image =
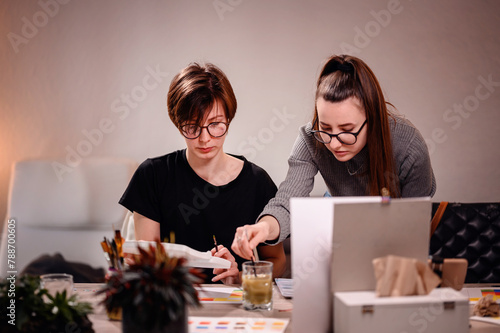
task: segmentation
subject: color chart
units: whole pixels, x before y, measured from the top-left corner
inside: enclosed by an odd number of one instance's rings
[[[480,298],[485,296],[488,295],[492,295],[494,300],[498,303],[500,303],[500,288],[463,288],[461,292],[466,296],[469,298],[469,302],[472,304],[476,303]]]
[[[218,318],[210,317],[188,317],[189,333],[209,333],[216,332],[218,333],[223,332],[230,333],[234,332],[238,333],[247,332],[271,332],[275,333],[284,332],[290,319],[266,318],[254,318],[232,317],[222,317]]]

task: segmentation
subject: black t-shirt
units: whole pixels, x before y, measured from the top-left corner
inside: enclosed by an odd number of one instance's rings
[[[230,249],[234,236],[236,228],[248,224],[253,224],[269,200],[274,197],[277,190],[276,185],[264,170],[241,156],[233,156],[244,161],[244,165],[241,172],[234,180],[223,186],[215,186],[207,182],[197,175],[187,162],[185,149],[159,157],[147,159],[137,169],[119,203],[128,209],[160,223],[160,236],[162,240],[169,236],[171,231],[175,232],[175,243],[184,244],[199,251],[208,251],[214,247],[213,236],[214,234],[218,244]],[[241,270],[241,263],[246,260],[234,254]]]

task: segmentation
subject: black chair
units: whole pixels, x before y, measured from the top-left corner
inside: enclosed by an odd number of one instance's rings
[[[484,283],[491,284],[500,283],[500,203],[448,203],[440,220],[430,240],[430,255],[437,255],[443,258],[465,258],[468,262],[468,268],[465,283]],[[433,216],[438,211],[439,203],[433,203],[432,210]]]

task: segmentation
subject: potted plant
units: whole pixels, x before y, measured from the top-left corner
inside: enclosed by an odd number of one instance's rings
[[[121,307],[122,311],[122,322],[123,332],[187,332],[187,306],[200,307],[196,288],[203,280],[203,276],[199,270],[185,266],[186,259],[171,257],[166,253],[164,248],[158,240],[156,246],[150,245],[148,249],[138,248],[139,254],[133,255],[128,267],[111,275],[104,288],[97,293],[105,293],[104,305],[109,313],[116,313]]]
[[[75,332],[89,333],[94,332],[91,322],[87,316],[92,312],[92,308],[90,304],[86,302],[77,302],[77,294],[67,297],[66,290],[61,293],[57,292],[55,296],[49,294],[47,289],[40,288],[40,278],[37,276],[27,275],[23,275],[16,280],[8,278],[0,282],[0,314],[2,318],[0,325],[0,332],[66,332],[70,331]]]

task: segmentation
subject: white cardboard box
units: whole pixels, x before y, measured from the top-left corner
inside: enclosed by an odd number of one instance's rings
[[[336,292],[334,296],[334,333],[342,333],[374,332],[391,333],[418,333],[422,332],[429,333],[465,333],[469,332],[469,302],[468,298],[451,288],[436,288],[429,295],[421,296],[386,297],[376,297],[374,291],[343,292]]]

